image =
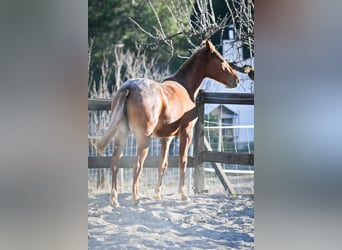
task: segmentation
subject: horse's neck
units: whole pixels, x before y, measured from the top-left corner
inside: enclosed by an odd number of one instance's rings
[[[182,65],[172,78],[176,81],[178,82],[186,88],[189,93],[190,96],[195,100],[199,91],[200,86],[203,79],[204,79],[205,75],[203,64],[203,62],[197,58],[191,58],[188,60],[192,60]]]

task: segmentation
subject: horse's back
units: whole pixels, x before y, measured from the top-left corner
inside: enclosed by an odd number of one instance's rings
[[[177,134],[182,122],[185,113],[194,108],[195,105],[190,98],[185,88],[176,82],[168,81],[169,82],[160,83],[147,79],[133,79],[125,82],[123,88],[128,89],[129,93],[127,101],[127,114],[130,128],[136,135],[162,137],[172,136]]]

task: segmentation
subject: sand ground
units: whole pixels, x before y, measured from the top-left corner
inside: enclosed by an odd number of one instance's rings
[[[109,194],[101,194],[89,196],[88,203],[88,249],[95,249],[254,249],[254,196],[241,196],[231,197],[225,194],[204,194],[190,196],[191,200],[185,202],[180,200],[178,195],[171,194],[163,196],[163,200],[157,201],[152,198],[142,197],[139,206],[133,206],[130,193],[119,194],[120,207],[114,209],[109,202]]]

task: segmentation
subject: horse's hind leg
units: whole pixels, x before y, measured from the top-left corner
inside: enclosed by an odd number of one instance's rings
[[[117,207],[119,206],[117,194],[117,176],[119,169],[119,162],[122,155],[123,148],[127,139],[129,131],[126,125],[124,124],[120,124],[117,135],[115,136],[114,143],[114,152],[113,152],[110,165],[112,173],[112,186],[110,198],[111,203],[113,207]]]
[[[136,161],[134,165],[133,172],[133,204],[136,205],[139,203],[139,180],[143,167],[144,162],[148,154],[149,146],[149,137],[145,136],[144,136],[140,138],[137,138],[137,156]]]
[[[168,158],[167,160],[170,144],[173,138],[174,137],[166,137],[168,138],[164,138],[161,140],[162,144],[161,153],[161,157],[159,166],[158,171],[158,183],[155,190],[155,198],[157,199],[161,199],[161,194],[160,196],[161,191],[162,179],[167,169],[168,165]]]

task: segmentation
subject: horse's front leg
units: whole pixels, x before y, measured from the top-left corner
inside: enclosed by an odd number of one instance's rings
[[[142,138],[144,139],[137,139],[137,145],[138,143],[137,150],[137,156],[135,164],[133,170],[133,203],[134,205],[138,205],[139,201],[139,179],[142,171],[144,162],[148,154],[149,146],[149,138],[147,137]]]
[[[182,200],[189,200],[185,187],[185,175],[187,167],[188,152],[189,148],[192,138],[192,131],[191,127],[186,129],[182,130],[179,135],[180,142],[179,153],[179,193],[181,194]]]
[[[159,200],[161,199],[161,197],[160,192],[161,194],[162,179],[167,169],[168,165],[168,155],[170,144],[173,138],[174,137],[169,137],[161,139],[162,144],[161,151],[161,157],[158,170],[158,182],[155,191],[155,198]]]

